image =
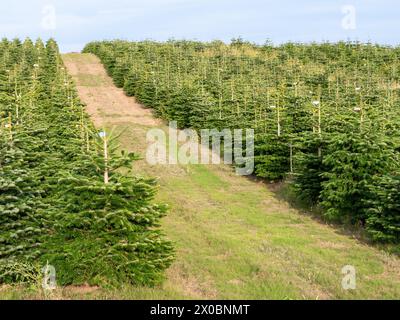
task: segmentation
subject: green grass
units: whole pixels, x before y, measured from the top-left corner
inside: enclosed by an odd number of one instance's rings
[[[400,258],[358,240],[337,227],[328,225],[315,219],[310,215],[297,211],[267,188],[266,184],[241,177],[237,177],[232,169],[226,166],[193,165],[189,166],[150,166],[143,160],[136,163],[134,169],[137,174],[158,177],[160,186],[156,201],[170,204],[169,214],[163,221],[163,231],[176,245],[177,259],[167,273],[165,282],[157,288],[130,287],[124,286],[118,290],[99,289],[88,292],[80,288],[66,288],[60,289],[46,297],[40,291],[21,288],[0,288],[0,298],[7,299],[32,298],[93,299],[379,299],[400,298]],[[117,131],[124,130],[121,139],[122,146],[126,149],[144,154],[146,127],[125,123],[116,124]],[[354,265],[357,271],[357,290],[346,291],[341,288],[341,270],[344,265]]]

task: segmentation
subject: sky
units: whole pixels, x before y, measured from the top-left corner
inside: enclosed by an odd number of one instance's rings
[[[13,0],[3,4],[0,13],[0,37],[41,38],[45,40],[53,36],[58,42],[62,52],[80,51],[89,41],[111,39],[142,40],[149,39],[163,41],[173,38],[178,39],[209,41],[218,39],[228,42],[233,38],[240,37],[249,41],[262,44],[268,40],[275,44],[291,41],[299,42],[353,40],[391,45],[400,45],[400,1],[395,0],[235,0],[54,0]]]

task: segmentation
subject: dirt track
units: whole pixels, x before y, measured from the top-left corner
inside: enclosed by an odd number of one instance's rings
[[[87,104],[87,111],[91,116],[96,126],[100,127],[106,124],[110,124],[124,122],[129,122],[143,125],[156,126],[161,122],[154,118],[150,110],[144,108],[136,102],[135,98],[127,97],[122,90],[115,86],[103,67],[97,57],[89,55],[83,57],[77,54],[78,59],[73,59],[65,58],[65,64],[69,72],[77,82],[77,87],[80,98]],[[76,63],[80,59],[85,59],[85,63]]]

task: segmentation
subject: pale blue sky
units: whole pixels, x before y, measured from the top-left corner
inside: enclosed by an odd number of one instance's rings
[[[208,40],[220,39],[226,41],[239,36],[253,42],[264,43],[267,38],[276,44],[288,41],[333,41],[350,39],[396,45],[400,43],[400,2],[396,0],[261,0],[121,0],[15,0],[2,5],[0,13],[0,36],[24,38],[28,36],[33,38],[40,37],[44,39],[54,37],[58,41],[63,52],[81,50],[85,43],[95,40],[120,38],[132,40],[152,39],[157,40],[166,40],[170,38]],[[343,6],[353,6],[355,10],[355,29],[344,29],[341,22],[346,15],[342,12]],[[49,5],[54,7],[56,20],[52,19],[52,9]]]

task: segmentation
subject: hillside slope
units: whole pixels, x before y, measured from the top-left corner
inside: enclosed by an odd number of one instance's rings
[[[155,298],[246,299],[314,299],[359,298],[400,298],[400,260],[377,249],[366,245],[330,226],[322,224],[293,209],[286,203],[279,200],[261,183],[236,176],[229,166],[172,166],[150,166],[144,160],[137,162],[135,171],[139,174],[159,177],[160,190],[157,201],[170,204],[170,213],[162,222],[168,238],[176,243],[177,259],[167,274],[167,279],[162,287],[153,289],[143,288],[131,288],[113,293],[96,291],[89,296],[143,299]],[[97,58],[88,54],[68,54],[63,57],[68,70],[77,83],[80,98],[87,104],[87,109],[97,127],[115,127],[117,132],[122,132],[121,141],[123,148],[145,155],[147,130],[156,127],[167,129],[166,125],[154,118],[149,110],[143,108],[132,98],[126,97],[121,90],[115,87]],[[357,290],[346,291],[341,288],[341,270],[344,265],[353,265],[357,271]]]

